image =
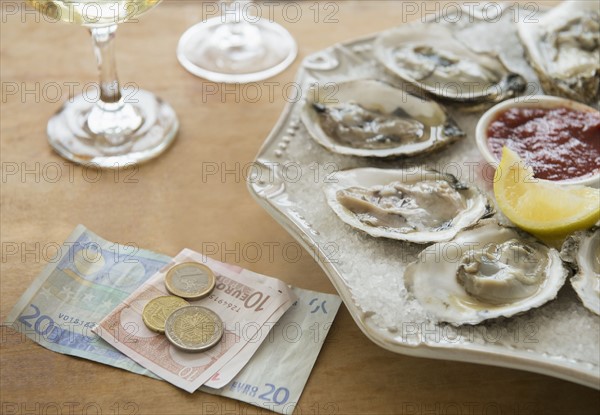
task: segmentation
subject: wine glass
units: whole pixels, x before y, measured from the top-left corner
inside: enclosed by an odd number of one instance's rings
[[[100,167],[116,168],[150,159],[162,153],[174,139],[179,125],[175,112],[169,104],[147,91],[135,88],[121,88],[117,75],[115,61],[115,34],[118,23],[130,20],[157,5],[159,0],[61,0],[28,0],[37,10],[53,19],[82,25],[89,28],[100,74],[98,97],[93,97],[83,94],[73,97],[48,121],[47,132],[50,144],[61,156],[78,163],[92,163]]]
[[[288,31],[275,22],[255,16],[245,16],[249,7],[245,7],[251,2],[247,1],[222,1],[221,4],[225,11],[222,15],[197,24],[191,27],[182,35],[177,48],[177,56],[181,64],[191,73],[214,82],[243,83],[259,81],[273,76],[283,71],[294,61],[298,51],[296,42]]]

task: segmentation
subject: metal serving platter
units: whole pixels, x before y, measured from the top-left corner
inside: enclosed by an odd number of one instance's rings
[[[358,326],[372,341],[384,348],[401,354],[486,364],[538,372],[600,389],[600,318],[583,308],[567,282],[556,299],[539,308],[509,319],[499,319],[483,324],[456,328],[431,321],[407,293],[402,279],[405,268],[425,246],[370,237],[344,224],[327,206],[322,187],[335,178],[336,171],[360,167],[399,168],[426,165],[458,176],[461,181],[476,185],[491,193],[491,179],[493,172],[476,149],[474,133],[476,122],[487,108],[447,104],[446,109],[467,134],[465,138],[430,155],[407,159],[377,160],[334,154],[314,142],[299,118],[307,90],[313,85],[330,85],[335,95],[335,83],[353,79],[378,79],[411,90],[376,61],[372,51],[376,35],[339,44],[306,57],[295,81],[303,92],[295,102],[289,104],[260,150],[248,182],[250,192],[262,207],[278,221],[319,263],[339,293]],[[525,76],[529,85],[524,97],[541,93],[537,79],[523,57],[524,53],[516,34],[516,26],[512,15],[493,23],[466,18],[449,23],[447,18],[425,23],[414,29],[426,31],[426,24],[451,24],[456,35],[473,49],[496,51],[510,69]]]

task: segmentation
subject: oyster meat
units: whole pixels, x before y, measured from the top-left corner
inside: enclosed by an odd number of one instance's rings
[[[497,102],[512,96],[517,92],[523,91],[527,83],[522,76],[510,72],[498,57],[492,54],[476,53],[454,37],[452,32],[449,28],[439,24],[430,24],[425,26],[405,25],[382,34],[376,39],[374,47],[377,59],[389,70],[401,78],[416,85],[426,91],[440,97],[461,101],[484,101]]]
[[[320,144],[334,152],[349,155],[371,157],[410,156],[430,152],[465,135],[440,106],[433,101],[411,95],[393,86],[380,81],[370,80],[355,80],[336,84],[334,89],[330,84],[311,89],[301,117],[312,138]]]
[[[566,240],[561,250],[561,257],[575,268],[576,273],[571,279],[571,284],[584,306],[596,314],[600,315],[600,227],[586,232],[577,232]]]
[[[536,23],[526,22],[520,22],[518,28],[520,38],[526,49],[528,59],[538,76],[544,90],[548,94],[561,96],[598,106],[600,102],[600,15],[597,1],[565,1],[539,18]]]
[[[488,199],[475,187],[469,187],[459,182],[454,176],[424,169],[389,170],[370,168],[342,171],[336,174],[337,182],[327,185],[325,192],[329,206],[344,222],[373,236],[407,241],[417,243],[426,243],[451,240],[461,229],[472,225],[491,211]]]
[[[454,240],[429,246],[419,254],[417,260],[408,266],[404,276],[407,288],[425,309],[438,320],[456,325],[477,324],[487,319],[512,316],[540,306],[556,297],[558,291],[563,285],[568,273],[557,250],[548,247],[531,236],[516,229],[500,226],[494,218],[479,222],[477,226],[459,233]]]
[[[379,149],[394,148],[406,143],[413,143],[422,141],[426,138],[424,132],[424,124],[411,118],[407,114],[397,109],[394,113],[387,114],[374,110],[370,110],[354,102],[348,102],[329,106],[318,103],[313,104],[313,107],[318,114],[324,132],[330,137],[344,145],[354,148],[371,149]]]

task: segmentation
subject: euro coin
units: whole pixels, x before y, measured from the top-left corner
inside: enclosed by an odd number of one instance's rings
[[[207,266],[196,262],[187,262],[176,265],[169,270],[165,278],[165,285],[168,291],[172,294],[188,300],[198,300],[207,296],[214,289],[216,281],[215,275],[211,269]]]
[[[151,330],[160,333],[165,333],[165,324],[167,319],[172,313],[174,311],[182,307],[189,306],[188,302],[181,298],[173,296],[161,296],[151,300],[151,301],[147,303],[142,312],[142,318],[146,326]]]
[[[222,337],[224,330],[223,323],[219,316],[210,309],[200,306],[187,306],[174,311],[167,319],[165,326],[165,333],[169,341],[175,346],[183,351],[194,352],[201,352],[209,349],[218,344]]]

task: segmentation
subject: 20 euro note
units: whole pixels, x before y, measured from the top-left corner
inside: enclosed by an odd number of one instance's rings
[[[285,303],[271,315],[255,336],[230,360],[211,377],[204,385],[216,389],[223,387],[233,380],[234,378],[254,355],[262,343],[269,334],[272,328],[288,310],[290,303]]]
[[[279,310],[283,314],[295,300],[295,296],[282,281],[251,272],[234,265],[226,264],[211,259],[187,249],[174,258],[172,265],[191,261],[207,264],[215,274],[217,282],[214,291],[205,299],[189,302],[193,305],[201,305],[210,309],[220,316],[224,324],[224,333],[222,339],[215,347],[200,353],[183,352],[171,344],[165,336],[149,330],[142,321],[143,308],[151,299],[168,294],[164,284],[165,275],[170,267],[165,267],[135,291],[102,320],[93,330],[105,340],[125,354],[163,379],[189,392],[193,392],[210,379],[232,359],[244,358],[246,363],[252,357],[245,354],[238,356],[242,350],[252,342],[265,337],[261,334],[261,330],[272,315]]]
[[[268,336],[260,346],[248,364],[243,367],[230,383],[219,389],[202,386],[200,390],[213,394],[228,397],[283,414],[292,414],[298,402],[322,346],[341,303],[340,296],[316,292],[293,287],[292,289],[298,298],[294,304],[274,326]],[[208,414],[212,409],[209,404],[204,408]],[[220,409],[215,407],[215,413]]]
[[[130,246],[113,243],[105,240],[79,225],[61,246],[61,254],[58,259],[48,264],[22,296],[7,317],[7,323],[41,345],[56,352],[81,357],[149,376],[155,377],[152,373],[115,349],[91,331],[95,325],[145,281],[170,261],[169,257]]]

